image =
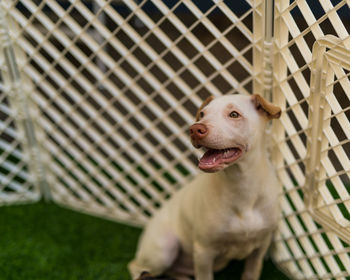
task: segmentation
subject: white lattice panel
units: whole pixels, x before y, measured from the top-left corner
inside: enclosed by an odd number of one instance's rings
[[[310,104],[309,117],[312,127],[309,131],[309,136],[306,184],[307,192],[306,202],[315,219],[321,224],[329,229],[333,229],[345,242],[350,243],[349,191],[350,187],[349,137],[350,129],[349,115],[350,103],[350,82],[349,78],[350,66],[350,51],[345,48],[343,42],[336,37],[326,36],[315,44],[313,48],[313,54]]]
[[[275,244],[274,259],[281,267],[296,279],[350,279],[350,261],[348,240],[348,226],[349,222],[348,201],[350,190],[349,171],[349,98],[350,94],[348,68],[349,59],[347,55],[350,45],[349,35],[350,25],[350,11],[346,1],[331,1],[327,0],[315,1],[276,1],[275,16],[274,87],[273,94],[274,100],[284,108],[284,113],[273,129],[275,142],[273,155],[284,190],[282,201],[283,217]],[[326,34],[334,35],[338,43],[332,46],[325,47],[323,52],[317,49],[318,44],[322,43]],[[321,97],[322,102],[316,102]]]
[[[17,74],[16,62],[14,59],[14,46],[10,39],[9,22],[11,23],[10,19],[5,17],[4,11],[0,11],[0,205],[33,201],[37,201],[40,197],[39,189],[35,184],[34,177],[30,171],[29,164],[31,159],[27,145],[28,143],[24,130],[24,125],[25,113],[22,106],[25,103],[26,91],[22,91],[20,78]]]
[[[103,1],[22,1],[7,1],[7,10],[20,27],[20,31],[15,35],[17,44],[26,52],[28,60],[21,70],[32,79],[36,87],[31,98],[39,107],[40,115],[36,116],[36,121],[43,130],[42,146],[48,155],[45,163],[52,196],[56,202],[85,211],[130,223],[140,224],[147,220],[154,210],[180,186],[198,171],[195,165],[197,160],[189,141],[187,131],[201,102],[210,95],[237,93],[251,94],[253,83],[259,85],[258,73],[262,66],[256,62],[253,70],[253,54],[262,52],[263,26],[262,16],[264,9],[263,1],[212,1]],[[258,62],[263,58],[255,55],[254,60]],[[253,32],[253,24],[257,26]]]
[[[94,214],[140,225],[180,186],[196,173],[196,156],[188,140],[187,129],[201,101],[210,95],[241,93],[249,94],[254,90],[268,95],[272,91],[273,100],[283,108],[284,112],[280,120],[272,128],[273,143],[272,154],[283,187],[282,204],[283,216],[275,242],[274,259],[288,274],[297,279],[349,279],[350,258],[348,241],[349,207],[349,71],[348,62],[350,18],[349,3],[344,0],[275,0],[274,39],[268,25],[272,16],[264,11],[273,1],[104,1],[59,1],[2,1],[4,8],[19,27],[11,34],[17,45],[26,52],[26,59],[20,65],[21,74],[32,81],[31,98],[38,108],[35,118],[53,200],[61,204]],[[320,44],[327,33],[338,37],[335,49],[328,47],[317,56],[311,48],[316,41]],[[311,81],[322,91],[321,106],[309,95],[317,96],[316,86],[310,87]],[[12,157],[11,149],[17,145],[10,142],[4,154],[4,158]],[[322,118],[310,119],[318,109],[322,110]],[[12,128],[4,117],[4,128]],[[319,134],[312,133],[317,123]],[[320,66],[315,62],[321,56]],[[316,77],[323,77],[318,84]]]

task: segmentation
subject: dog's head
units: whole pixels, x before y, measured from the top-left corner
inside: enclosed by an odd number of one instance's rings
[[[244,156],[244,154],[251,150],[263,136],[266,124],[269,119],[279,118],[281,113],[281,109],[267,101],[259,95],[256,94],[251,96],[239,95],[229,95],[216,98],[211,97],[206,100],[199,109],[196,116],[196,123],[190,127],[190,135],[193,146],[197,148],[203,147],[207,150],[199,161],[199,168],[206,172],[216,172],[236,162]]]

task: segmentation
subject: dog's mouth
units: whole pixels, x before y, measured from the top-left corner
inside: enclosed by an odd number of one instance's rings
[[[238,147],[231,147],[233,148],[219,149],[208,149],[200,159],[199,162],[198,167],[202,170],[206,172],[215,172],[234,162],[240,158],[243,153],[242,149]]]

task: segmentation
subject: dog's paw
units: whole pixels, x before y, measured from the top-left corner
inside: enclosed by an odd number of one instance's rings
[[[141,273],[141,274],[137,280],[176,280],[176,279],[165,276],[153,276],[149,273],[145,271]]]
[[[154,279],[148,272],[144,271],[145,272],[142,272],[137,280],[147,280]]]

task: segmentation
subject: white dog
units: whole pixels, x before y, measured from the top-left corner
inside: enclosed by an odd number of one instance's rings
[[[244,271],[241,279],[248,280],[258,279],[260,275],[264,256],[269,246],[279,215],[278,197],[280,186],[270,162],[266,147],[265,127],[269,119],[279,118],[281,112],[280,108],[268,102],[259,95],[248,96],[242,95],[230,95],[217,98],[207,98],[197,113],[197,122],[190,127],[191,141],[195,148],[203,147],[207,150],[199,161],[199,168],[207,173],[197,177],[173,196],[153,217],[147,225],[140,240],[135,258],[128,266],[133,279],[190,279],[192,275],[197,280],[213,280],[213,272],[224,268],[231,259],[246,259]],[[172,278],[158,278],[161,274]]]

